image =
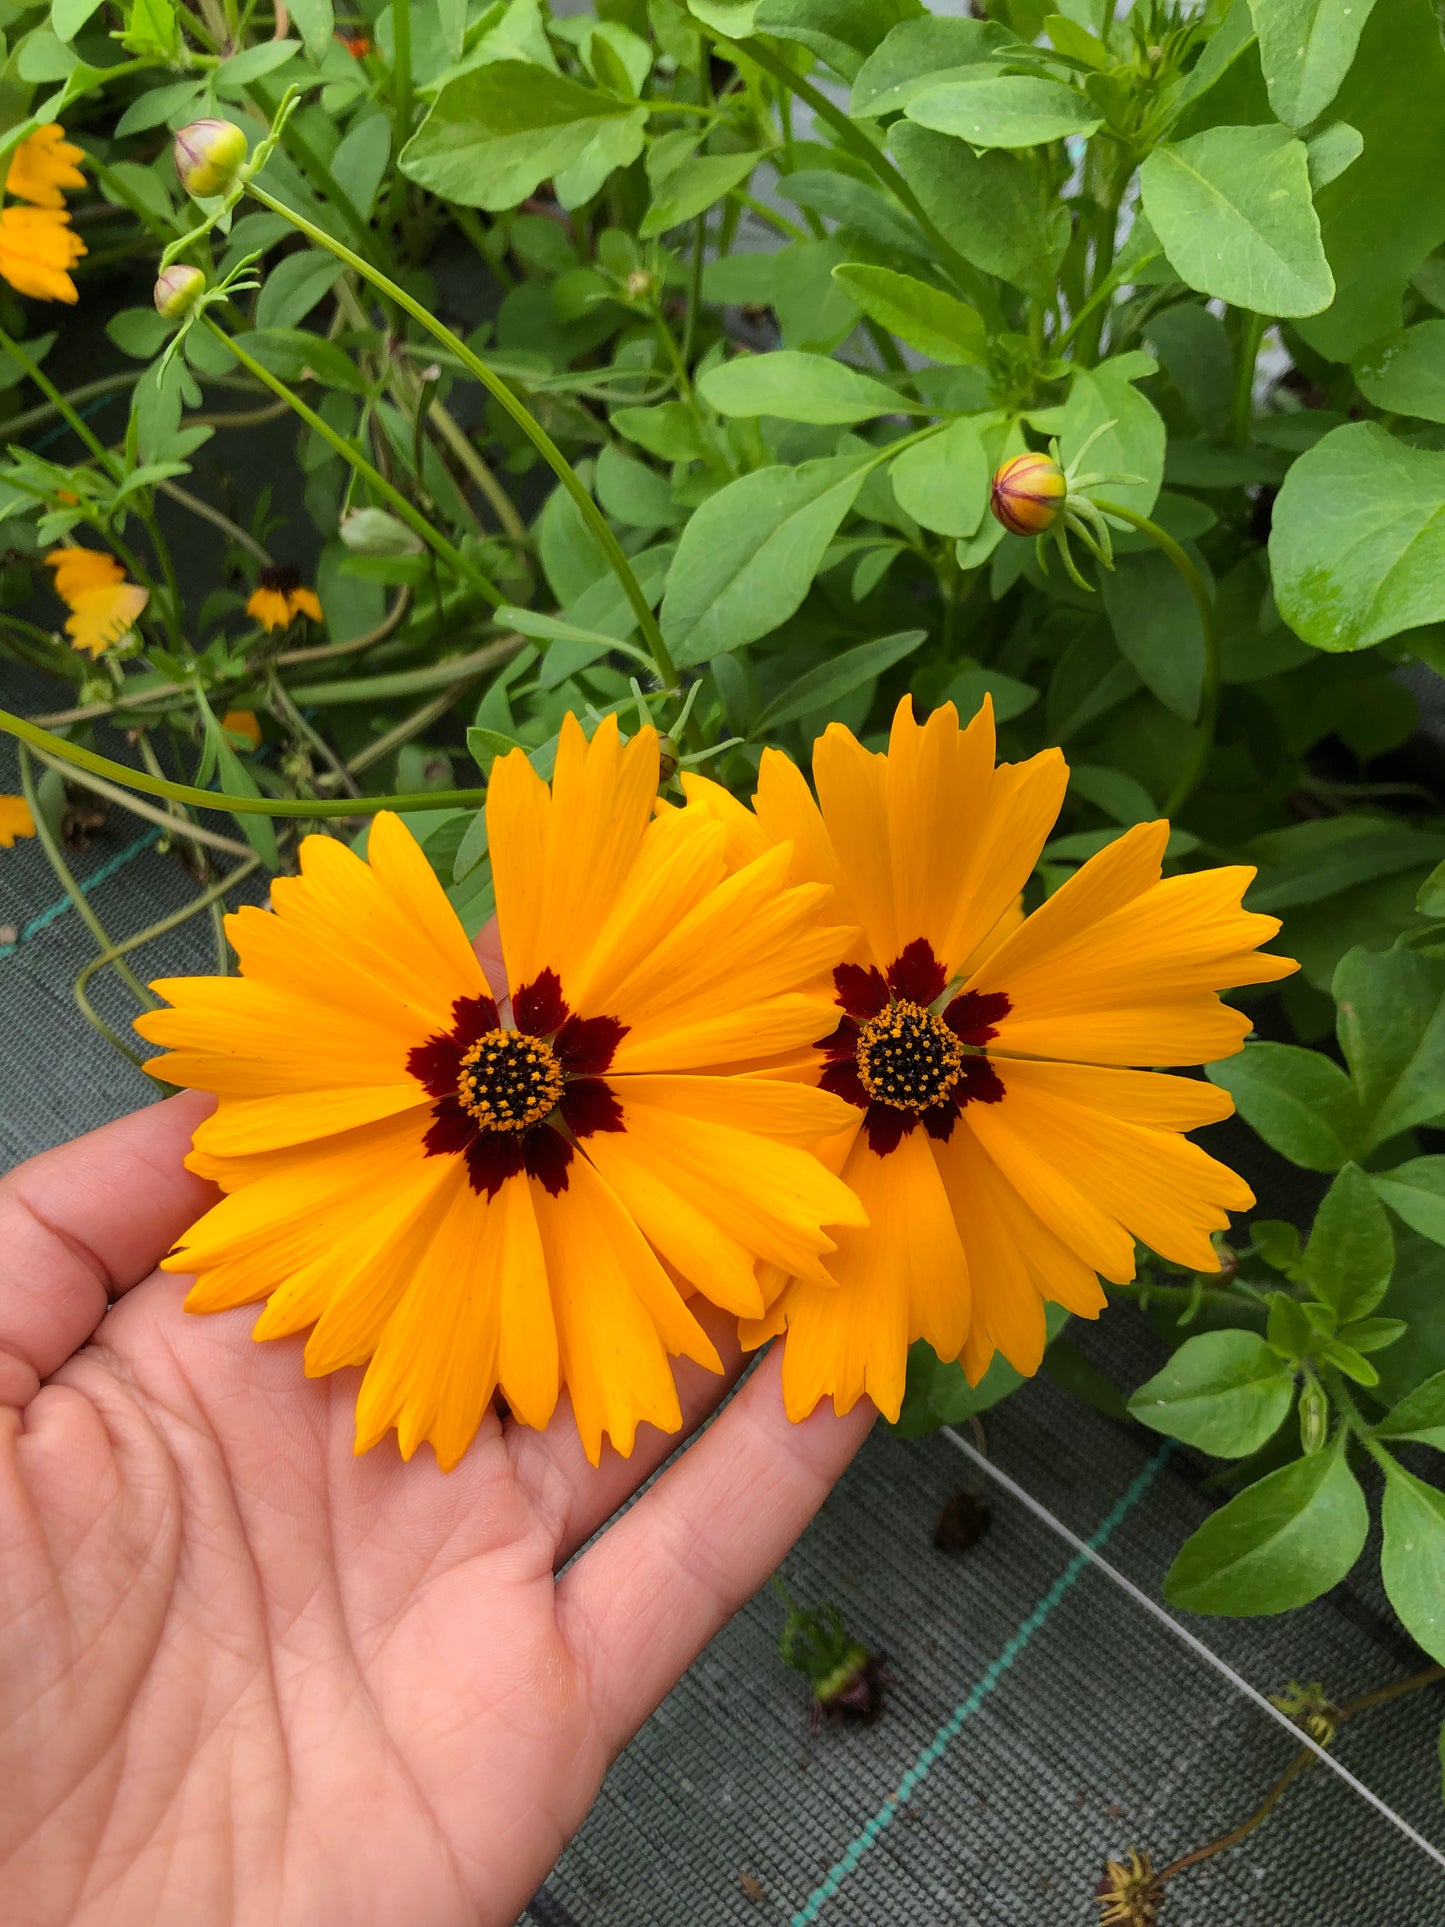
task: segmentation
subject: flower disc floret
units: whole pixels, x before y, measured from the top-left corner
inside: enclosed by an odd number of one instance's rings
[[[907,999],[894,1002],[864,1025],[855,1051],[860,1081],[872,1099],[898,1109],[920,1111],[941,1103],[952,1091],[962,1073],[964,1056],[959,1040],[934,1013]]]
[[[561,1064],[548,1042],[499,1028],[487,1033],[464,1053],[456,1093],[464,1111],[486,1130],[507,1132],[523,1130],[545,1119],[560,1100],[565,1082]]]

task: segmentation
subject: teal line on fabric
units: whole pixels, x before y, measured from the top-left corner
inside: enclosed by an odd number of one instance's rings
[[[896,1790],[874,1814],[791,1920],[790,1927],[810,1927],[881,1835],[905,1807],[968,1720],[1012,1666],[1035,1635],[1059,1605],[1090,1562],[1082,1553],[1074,1556],[921,1754],[900,1780]],[[1146,1492],[1173,1449],[1167,1442],[1133,1481],[1087,1542],[1091,1549],[1100,1549]]]
[[[162,833],[157,829],[148,832],[104,863],[79,886],[85,896],[109,879],[141,852],[154,846]],[[16,941],[0,946],[0,961],[15,953],[23,943],[40,933],[73,907],[68,895],[38,914],[23,926]]]

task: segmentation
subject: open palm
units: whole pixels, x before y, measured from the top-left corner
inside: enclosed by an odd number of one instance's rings
[[[299,1339],[251,1344],[245,1311],[198,1319],[182,1313],[185,1284],[152,1267],[213,1196],[180,1162],[206,1101],[186,1095],[142,1112],[21,1167],[0,1183],[0,1884],[8,1927],[64,1922],[225,1923],[510,1923],[592,1802],[608,1764],[701,1647],[783,1556],[863,1438],[871,1412],[786,1423],[773,1360],[766,1360],[715,1424],[563,1574],[553,1577],[676,1443],[644,1427],[634,1458],[587,1466],[565,1402],[545,1434],[489,1418],[459,1468],[443,1477],[429,1452],[404,1465],[391,1438],[363,1459],[352,1456],[354,1372],[307,1383]],[[685,1418],[694,1426],[719,1402],[724,1382],[687,1365],[679,1372]]]

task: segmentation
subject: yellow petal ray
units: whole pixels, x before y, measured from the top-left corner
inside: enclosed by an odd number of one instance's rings
[[[999,1021],[992,1050],[1000,1054],[1075,1060],[1100,1065],[1182,1066],[1209,1063],[1239,1051],[1253,1026],[1248,1014],[1223,1003],[1210,992],[1192,996],[1073,1015],[1052,1014],[1035,1019],[1014,1012]]]
[[[240,1098],[398,1083],[406,1071],[406,1046],[392,1031],[345,1011],[329,1012],[312,999],[241,977],[158,980],[154,988],[177,1006],[144,1013],[135,1021],[140,1035],[176,1053],[163,1061],[161,1072],[169,1081]]]
[[[762,1080],[707,1079],[663,1076],[618,1078],[614,1084],[627,1126],[621,1134],[599,1133],[586,1141],[587,1152],[667,1259],[717,1303],[749,1316],[762,1311],[762,1301],[752,1275],[743,1280],[737,1259],[696,1271],[705,1261],[707,1223],[733,1250],[803,1275],[817,1275],[817,1257],[833,1249],[835,1239],[823,1227],[866,1223],[863,1211],[851,1189],[799,1145],[845,1127],[858,1114],[840,1101],[818,1105],[829,1094]],[[766,1134],[769,1119],[778,1119],[783,1143]],[[809,1112],[813,1128],[799,1130]]]
[[[667,1354],[684,1354],[720,1372],[721,1361],[638,1230],[603,1179],[583,1157],[573,1157],[566,1191],[554,1198],[534,1183],[533,1199],[556,1317],[562,1375],[570,1395],[581,1441],[591,1463],[598,1464],[604,1435],[623,1457],[630,1456],[639,1422],[650,1422],[666,1433],[679,1429],[682,1415]]]
[[[547,961],[539,946],[548,831],[552,804],[548,787],[532,767],[524,751],[518,749],[494,761],[487,789],[486,817],[501,940],[509,986],[514,988],[534,981]]]
[[[1002,1102],[968,1105],[964,1120],[995,1164],[1040,1220],[1092,1270],[1119,1284],[1135,1276],[1134,1240],[1114,1215],[1098,1202],[1089,1172],[1083,1174],[1083,1188],[1060,1168],[1058,1134],[1053,1128],[1038,1137],[1035,1107],[1011,1104],[1008,1082],[1016,1066],[1012,1061],[1003,1069],[1006,1094]]]
[[[762,755],[753,810],[769,844],[791,844],[792,854],[787,873],[788,883],[811,882],[825,884],[838,892],[835,913],[841,923],[860,923],[851,890],[851,881],[841,874],[826,825],[801,770],[783,752],[768,747]]]
[[[724,831],[723,859],[728,870],[741,868],[763,853],[771,840],[755,814],[720,784],[693,771],[680,772],[680,780],[689,812],[712,818]]]
[[[414,931],[413,944],[428,947],[434,954],[433,973],[443,980],[455,981],[457,995],[482,995],[488,988],[478,958],[436,874],[413,834],[395,813],[383,810],[374,817],[368,840],[368,860],[371,871],[399,914]]]
[[[621,987],[678,924],[701,904],[727,873],[724,855],[725,832],[712,818],[674,810],[653,819],[642,836],[637,855],[587,954],[575,962],[563,985],[572,1007],[584,1013],[607,1014],[616,1008]]]
[[[986,806],[980,822],[964,835],[970,861],[945,934],[935,948],[952,976],[975,951],[992,957],[1009,933],[1007,925],[1061,808],[1068,780],[1068,769],[1058,749],[1048,749],[1019,765],[1003,765],[994,771],[986,792]]]
[[[992,706],[987,698],[967,729],[959,731],[956,707],[950,702],[936,709],[921,726],[914,720],[912,698],[905,695],[895,710],[890,737],[886,780],[889,851],[898,948],[921,936],[948,966],[960,960],[948,952],[950,930],[958,917],[979,837],[985,826],[989,790],[994,778],[995,743]],[[899,952],[879,960],[886,967]],[[969,947],[984,933],[976,932]]]
[[[890,1256],[908,1289],[908,1340],[925,1339],[944,1360],[958,1357],[970,1320],[970,1274],[953,1207],[939,1172],[933,1143],[922,1128],[914,1128],[885,1159],[868,1152],[853,1161],[848,1173],[865,1211],[881,1213],[880,1193],[885,1186],[895,1196],[890,1201],[901,1238]],[[851,1271],[850,1233],[840,1233],[839,1253],[828,1262],[841,1290],[845,1287]]]
[[[867,750],[843,726],[831,723],[814,747],[813,772],[819,802],[839,874],[847,880],[846,913],[859,922],[874,959],[884,968],[899,954],[909,935],[901,934],[895,909],[887,801],[888,759]]]
[[[501,1321],[496,1372],[502,1393],[521,1422],[541,1429],[553,1416],[559,1394],[560,1368],[558,1337],[546,1265],[530,1184],[520,1177],[504,1182],[491,1206],[500,1221],[499,1291]]]
[[[229,1100],[198,1125],[192,1141],[198,1150],[232,1158],[297,1145],[371,1123],[419,1106],[430,1108],[433,1101],[414,1078],[398,1084]]]
[[[658,742],[655,730],[643,729],[622,746],[616,716],[604,716],[589,744],[571,713],[563,721],[553,779],[537,940],[539,955],[559,974],[567,995],[623,888],[653,814],[658,782]]]
[[[1219,1269],[1209,1233],[1228,1228],[1228,1211],[1249,1209],[1254,1194],[1235,1174],[1178,1133],[1133,1120],[1127,1111],[1130,1087],[1101,1072],[1079,1077],[1069,1066],[1013,1061],[1002,1068],[1007,1096],[999,1106],[970,1106],[968,1120],[993,1155],[986,1112],[1004,1112],[1012,1129],[1035,1146],[1045,1147],[1056,1180],[1082,1190],[1125,1231],[1168,1258],[1198,1270]],[[1026,1186],[1019,1186],[1047,1223],[1053,1222]],[[1114,1111],[1098,1106],[1101,1087],[1111,1093]],[[1058,1224],[1053,1226],[1078,1251],[1080,1246]],[[1177,1092],[1167,1092],[1159,1102],[1177,1101]]]
[[[459,1163],[431,1221],[429,1242],[379,1336],[357,1398],[355,1451],[367,1451],[394,1425],[402,1458],[409,1459],[424,1440],[431,1439],[441,1470],[450,1470],[470,1442],[495,1389],[501,1258],[503,1253],[502,1218],[466,1184],[464,1167]]]
[[[830,997],[793,994],[769,998],[749,1006],[690,1016],[687,1012],[658,1015],[648,1027],[636,1022],[617,1048],[612,1067],[618,1072],[690,1071],[711,1068],[727,1069],[781,1053],[793,1053],[836,1028],[838,1008]]]

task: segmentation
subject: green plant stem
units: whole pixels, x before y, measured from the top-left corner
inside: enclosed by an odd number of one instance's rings
[[[429,404],[428,417],[474,482],[493,511],[503,532],[524,557],[530,549],[530,538],[525,525],[510,498],[472,441],[439,399]]]
[[[353,776],[361,774],[410,741],[446,713],[470,684],[470,678],[453,684],[402,720],[351,758],[346,767]]]
[[[1183,548],[1154,521],[1125,506],[1094,497],[1096,507],[1106,515],[1114,515],[1147,536],[1170,561],[1187,586],[1198,610],[1204,642],[1205,657],[1200,706],[1194,740],[1173,789],[1163,805],[1163,814],[1172,818],[1196,790],[1202,777],[1214,739],[1220,692],[1220,652],[1218,630],[1212,595],[1202,575]]]
[[[394,152],[399,155],[409,137],[412,112],[412,45],[410,0],[391,0],[393,48],[392,71],[394,98]],[[405,189],[405,178],[398,169],[394,178],[403,194]]]
[[[288,404],[303,421],[354,468],[403,520],[454,572],[473,583],[496,608],[507,599],[482,569],[454,547],[402,493],[391,484],[354,444],[335,430],[284,383],[248,353],[207,315],[201,323],[230,350],[238,362]]]
[[[297,126],[293,115],[282,129],[281,146],[316,183],[356,236],[361,249],[368,250],[376,246],[376,237],[367,220],[335,178],[329,167]],[[275,122],[276,107],[267,90],[257,85],[246,89],[267,122]],[[275,210],[295,219],[293,210],[279,203]]]
[[[289,729],[295,739],[313,752],[333,775],[343,792],[353,798],[362,794],[346,765],[320,734],[307,720],[282,682],[274,664],[269,667],[267,685],[269,708]]]
[[[507,386],[464,342],[409,294],[351,250],[282,203],[253,180],[247,183],[247,192],[355,270],[432,334],[496,399],[546,461],[575,504],[583,520],[603,550],[638,620],[660,682],[667,689],[677,688],[678,677],[649,602],[611,528],[573,468],[545,430]]]
[[[0,710],[0,730],[25,744],[48,753],[61,762],[109,778],[141,793],[232,815],[250,814],[287,818],[341,818],[373,815],[383,810],[405,811],[447,808],[479,808],[486,802],[486,789],[408,793],[356,799],[288,799],[231,795],[157,778],[90,751],[5,710]]]
[[[68,400],[73,405],[113,393],[134,388],[144,370],[134,372],[128,371],[81,384],[69,392]],[[48,400],[43,404],[22,412],[5,423],[4,430],[7,440],[16,440],[64,411],[54,402]]]
[[[139,818],[160,826],[176,838],[233,855],[247,853],[247,846],[217,832],[144,802],[123,786],[89,772],[74,768],[48,752],[35,751],[40,761],[70,781],[113,803]]]
[[[1269,319],[1244,309],[1240,314],[1240,330],[1239,353],[1232,418],[1233,439],[1238,446],[1246,446],[1250,438],[1253,418],[1253,387],[1259,351]]]
[[[754,215],[755,218],[772,227],[786,238],[793,241],[806,242],[812,238],[807,229],[738,186],[729,191],[729,198]]]
[[[273,558],[268,550],[253,535],[222,512],[167,478],[155,484],[159,491],[191,513],[209,522],[238,545],[246,549],[264,566],[270,566]]]
[[[19,767],[22,790],[36,828],[37,837],[57,879],[66,892],[74,908],[103,951],[112,949],[111,940],[73,875],[40,803],[34,780],[33,759],[22,744],[19,756]],[[144,1008],[157,1008],[158,1002],[127,966],[117,962],[117,970]]]

